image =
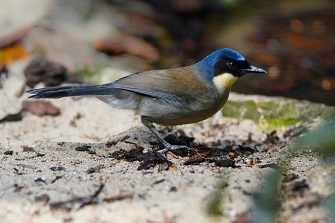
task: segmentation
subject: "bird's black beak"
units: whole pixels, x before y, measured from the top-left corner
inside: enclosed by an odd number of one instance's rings
[[[242,70],[246,73],[267,73],[265,70],[254,66],[251,66],[250,64],[249,68]]]

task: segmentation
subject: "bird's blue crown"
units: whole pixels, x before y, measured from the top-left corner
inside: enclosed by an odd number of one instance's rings
[[[203,70],[209,79],[212,79],[214,76],[214,66],[220,59],[225,58],[230,58],[236,61],[242,61],[246,59],[242,56],[242,55],[235,51],[231,49],[227,48],[222,48],[212,53],[196,64],[198,69],[199,69]]]

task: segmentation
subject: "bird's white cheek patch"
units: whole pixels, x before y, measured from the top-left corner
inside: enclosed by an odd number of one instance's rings
[[[226,89],[231,87],[238,78],[229,73],[225,73],[218,75],[214,77],[213,81],[215,85],[218,89],[218,90],[223,91]]]

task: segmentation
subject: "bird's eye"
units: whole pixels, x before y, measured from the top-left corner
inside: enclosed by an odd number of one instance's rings
[[[236,64],[233,62],[227,62],[226,66],[227,65],[230,69],[235,69],[236,68]]]

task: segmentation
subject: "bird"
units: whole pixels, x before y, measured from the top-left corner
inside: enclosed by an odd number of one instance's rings
[[[77,96],[94,96],[114,108],[134,110],[136,115],[140,116],[142,122],[156,137],[165,148],[159,149],[156,151],[160,153],[186,148],[188,146],[180,145],[173,145],[167,142],[158,132],[153,123],[164,126],[182,125],[199,122],[212,116],[224,106],[228,98],[232,86],[237,79],[248,73],[266,73],[265,70],[252,65],[239,53],[229,48],[220,48],[207,56],[197,63],[187,66],[175,68],[159,70],[151,70],[134,73],[119,79],[114,82],[98,85],[79,85],[50,87],[28,90],[29,98],[37,99],[46,98],[57,98]]]

